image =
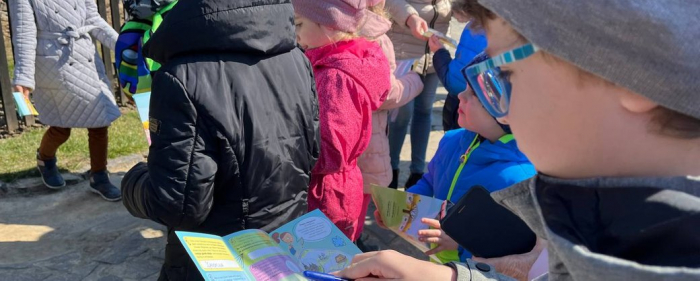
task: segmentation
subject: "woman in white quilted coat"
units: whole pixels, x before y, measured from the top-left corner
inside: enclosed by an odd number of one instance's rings
[[[109,86],[109,80],[105,73],[105,67],[96,51],[91,35],[109,48],[114,49],[118,34],[99,14],[94,0],[8,0],[13,35],[15,66],[13,85],[15,90],[27,96],[31,92],[42,123],[50,126],[43,138],[37,153],[37,166],[47,187],[55,189],[63,187],[65,183],[56,166],[56,153],[60,145],[69,139],[71,128],[88,128],[91,164],[90,183],[91,189],[108,201],[117,201],[121,199],[120,190],[110,183],[106,169],[107,164],[108,126],[121,115]]]

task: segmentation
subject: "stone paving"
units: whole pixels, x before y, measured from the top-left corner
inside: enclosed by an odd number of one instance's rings
[[[132,217],[120,202],[115,203],[107,202],[87,190],[89,183],[79,176],[67,175],[73,183],[61,191],[52,191],[42,187],[40,181],[28,180],[23,182],[32,186],[3,194],[0,206],[0,274],[0,280],[96,280],[100,281],[123,280],[156,280],[164,257],[165,228],[153,222]],[[405,241],[390,231],[377,226],[372,215],[374,208],[372,204],[364,233],[369,237],[365,241],[370,248],[377,250],[393,249],[423,259],[428,258]],[[112,174],[111,180],[116,183],[121,181],[124,172]],[[17,187],[5,187],[4,190],[17,190]]]

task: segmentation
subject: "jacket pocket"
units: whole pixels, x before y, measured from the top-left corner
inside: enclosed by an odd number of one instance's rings
[[[35,79],[37,88],[54,89],[60,89],[62,84],[62,72],[64,69],[64,63],[59,55],[48,55],[46,56],[37,56],[36,58]]]

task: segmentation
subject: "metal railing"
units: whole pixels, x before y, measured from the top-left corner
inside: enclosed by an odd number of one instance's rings
[[[11,83],[10,62],[13,58],[11,49],[7,50],[5,46],[11,46],[11,38],[7,36],[4,31],[11,24],[0,17],[0,133],[15,133],[23,126],[32,126],[35,122],[34,116],[22,117],[18,116],[15,103],[13,97],[13,86]],[[119,31],[122,24],[123,14],[123,10],[121,6],[121,0],[95,0],[97,4],[100,15],[110,23],[115,30]],[[106,69],[106,73],[112,80],[112,86],[117,102],[121,105],[126,104],[126,99],[121,91],[118,89],[112,55],[112,51],[106,46],[101,45],[98,41],[96,44],[101,51],[102,58]],[[14,16],[8,13],[8,18]],[[9,28],[11,34],[13,28]],[[2,1],[6,4],[7,0]]]

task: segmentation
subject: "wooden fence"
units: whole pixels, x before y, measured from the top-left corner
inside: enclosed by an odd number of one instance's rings
[[[12,134],[18,131],[21,127],[34,125],[35,121],[35,117],[28,117],[20,118],[17,113],[12,93],[13,91],[11,81],[10,65],[14,65],[13,61],[11,40],[12,28],[8,28],[10,25],[10,19],[13,15],[9,14],[7,7],[7,0],[1,0],[2,9],[1,13],[5,13],[0,18],[0,109],[0,134]],[[118,31],[121,27],[123,17],[122,0],[95,0],[97,4],[100,15]],[[113,61],[112,51],[107,47],[96,42],[101,51],[103,61],[106,67],[107,75],[112,78],[112,84],[118,104],[124,104],[126,100],[122,93],[118,89]]]

